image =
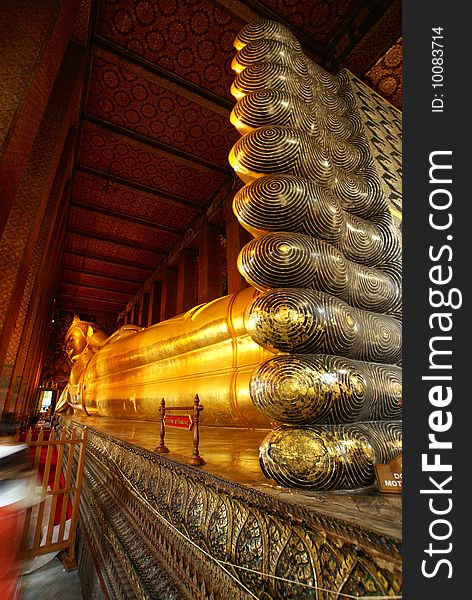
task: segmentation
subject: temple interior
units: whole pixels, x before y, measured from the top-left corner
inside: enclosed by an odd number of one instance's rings
[[[33,550],[26,549],[28,534],[18,533],[24,556],[49,556],[47,548],[64,553],[64,568],[78,570],[83,599],[332,599],[401,597],[401,416],[402,412],[401,345],[401,166],[402,22],[400,0],[43,0],[4,0],[0,8],[1,119],[0,138],[0,395],[0,485],[13,476],[3,465],[10,420],[41,476],[42,498],[26,507],[26,524],[37,523]],[[41,534],[41,519],[60,532]],[[16,598],[0,581],[0,596]],[[46,495],[53,497],[44,517]],[[14,568],[4,581],[16,578]]]

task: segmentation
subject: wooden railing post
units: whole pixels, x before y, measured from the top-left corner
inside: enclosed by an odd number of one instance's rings
[[[161,417],[160,424],[160,445],[153,451],[157,453],[166,453],[170,452],[165,443],[166,411],[193,411],[193,416],[189,415],[180,417],[170,414],[167,417],[167,426],[185,428],[189,430],[193,430],[193,451],[190,464],[198,466],[206,465],[199,453],[199,413],[205,408],[200,403],[199,394],[195,394],[193,406],[167,407],[164,398],[162,398],[160,408]]]
[[[49,432],[45,440],[44,429],[39,430],[37,439],[33,439],[33,432],[28,430],[25,441],[34,455],[33,470],[38,479],[40,495],[40,502],[34,507],[29,507],[26,512],[24,527],[24,546],[27,560],[37,556],[56,551],[63,551],[60,557],[66,570],[77,568],[74,548],[80,496],[86,448],[87,427],[84,427],[80,437],[76,435],[76,429],[72,429],[71,438],[67,438],[65,428],[58,439],[55,428]],[[79,453],[74,485],[72,486],[74,458],[74,450],[79,445]],[[66,527],[68,506],[71,512],[69,536],[66,536]],[[46,500],[50,501],[50,516],[45,519]],[[55,524],[55,520],[60,512],[59,523]],[[61,497],[62,508],[57,507]]]
[[[72,511],[69,538],[69,543],[67,551],[61,558],[62,563],[66,571],[72,570],[77,568],[77,564],[75,558],[75,547],[76,527],[79,509],[80,493],[82,485],[84,462],[85,464],[85,458],[87,435],[87,427],[85,426],[82,432],[82,442],[79,448],[78,464],[75,484],[74,489],[74,494],[72,506]],[[69,450],[71,454],[74,452],[74,446],[72,443]],[[77,438],[75,430],[73,439],[76,440]]]

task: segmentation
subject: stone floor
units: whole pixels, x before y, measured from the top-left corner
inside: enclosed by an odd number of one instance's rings
[[[22,577],[20,600],[82,600],[83,598],[78,572],[78,570],[68,572],[64,569],[60,560],[56,557],[42,567]]]

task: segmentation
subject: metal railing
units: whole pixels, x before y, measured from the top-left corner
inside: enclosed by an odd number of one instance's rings
[[[190,464],[198,466],[202,466],[206,464],[199,452],[199,414],[204,408],[200,401],[198,394],[196,394],[194,400],[193,406],[179,407],[172,407],[166,406],[165,399],[162,397],[160,408],[161,417],[160,426],[160,444],[154,451],[158,453],[169,453],[170,451],[165,444],[165,427],[169,426],[189,429],[189,431],[193,430],[193,452]],[[186,415],[182,417],[176,417],[167,413],[167,411],[182,411],[187,412],[192,411],[192,415]]]

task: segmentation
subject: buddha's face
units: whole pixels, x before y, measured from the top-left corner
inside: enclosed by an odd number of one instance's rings
[[[84,350],[87,344],[87,341],[84,333],[79,325],[73,324],[67,333],[65,343],[65,347],[66,353],[69,358],[74,363],[80,355]]]

